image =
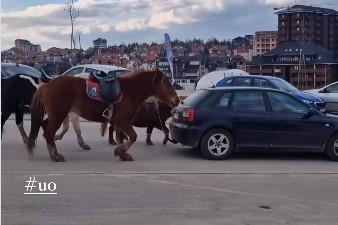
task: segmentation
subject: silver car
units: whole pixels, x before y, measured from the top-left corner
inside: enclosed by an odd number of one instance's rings
[[[329,112],[327,113],[338,114],[338,81],[337,81],[319,89],[314,89],[305,91],[311,93],[323,99],[326,103],[326,111]]]
[[[88,78],[89,74],[92,73],[96,73],[100,71],[102,71],[109,75],[113,73],[117,75],[115,76],[119,76],[127,73],[131,71],[125,68],[111,65],[91,64],[84,64],[82,65],[75,66],[64,72],[62,75],[71,75],[76,77],[87,78]]]

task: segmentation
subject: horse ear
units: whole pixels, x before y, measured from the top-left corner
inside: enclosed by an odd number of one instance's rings
[[[154,81],[154,87],[161,79],[162,81],[161,77],[162,79],[161,72],[157,67],[156,69],[154,79],[153,83]]]

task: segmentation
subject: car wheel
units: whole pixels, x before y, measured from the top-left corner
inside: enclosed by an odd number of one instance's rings
[[[326,153],[329,159],[330,160],[334,161],[338,161],[338,134],[334,134],[336,135],[333,135],[333,137],[331,137],[327,145],[326,149]]]
[[[227,158],[232,152],[234,148],[234,143],[232,135],[227,131],[223,129],[213,129],[215,130],[211,130],[204,135],[201,142],[201,151],[204,157],[208,159],[217,160],[222,160]]]

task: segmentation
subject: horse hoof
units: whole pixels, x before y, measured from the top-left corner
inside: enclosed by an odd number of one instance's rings
[[[146,141],[146,145],[154,145],[154,143],[152,141],[148,140]]]
[[[91,150],[91,147],[87,144],[83,144],[81,147],[85,150]]]
[[[123,153],[122,152],[120,149],[116,148],[114,151],[114,157],[119,156]]]
[[[58,162],[66,162],[66,161],[64,157],[65,156],[60,155],[62,154],[57,154],[55,157],[55,161]]]
[[[109,140],[109,144],[114,145],[118,144],[113,140],[111,140],[113,141]]]
[[[28,138],[23,138],[23,143],[26,144],[28,143]]]
[[[124,153],[126,154],[120,155],[120,159],[123,161],[134,161],[133,157],[129,154],[128,153]]]

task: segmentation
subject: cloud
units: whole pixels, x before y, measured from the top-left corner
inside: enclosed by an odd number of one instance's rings
[[[276,6],[288,6],[286,5],[296,2],[293,0],[260,0],[260,2],[267,5]]]
[[[149,34],[156,35],[151,40],[157,40],[162,35],[164,30],[169,30],[182,37],[189,38],[196,36],[207,36],[211,37],[224,35],[225,23],[228,32],[234,32],[245,29],[250,30],[258,29],[266,24],[271,25],[270,20],[274,20],[272,8],[276,6],[285,6],[294,1],[288,0],[79,0],[80,15],[75,24],[75,33],[81,33],[81,40],[88,40],[102,36],[114,37],[114,41],[139,40],[149,41]],[[68,43],[71,30],[65,4],[45,4],[43,5],[30,6],[23,9],[9,12],[3,11],[1,16],[2,26],[2,48],[12,47],[15,39],[20,38],[29,39],[32,43],[41,43],[43,48],[54,46],[62,47],[63,43]],[[246,18],[257,18],[262,19],[254,21]],[[321,4],[325,0],[319,0],[316,4]],[[11,0],[20,4],[21,0]],[[275,26],[269,29],[276,29]],[[268,22],[266,18],[271,18]],[[209,33],[205,30],[212,31]]]
[[[129,31],[141,30],[145,28],[146,26],[146,20],[144,19],[129,19],[131,20],[124,21],[116,24],[115,29],[118,31],[126,32]]]

